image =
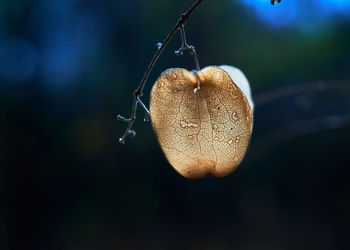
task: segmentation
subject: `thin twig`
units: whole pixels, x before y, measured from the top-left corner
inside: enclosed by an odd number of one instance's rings
[[[181,47],[177,50],[175,52],[176,55],[183,55],[183,53],[185,50],[189,50],[190,54],[193,55],[194,61],[194,62],[196,69],[193,73],[194,73],[197,79],[197,88],[194,89],[195,94],[200,88],[200,79],[197,73],[200,69],[199,61],[198,58],[196,50],[194,46],[187,43],[187,39],[185,34],[184,25],[182,25],[179,29],[181,33],[182,43]]]
[[[332,115],[307,119],[308,120],[295,121],[271,132],[256,140],[252,145],[252,149],[250,150],[254,156],[251,158],[256,158],[276,148],[286,142],[294,138],[313,134],[318,133],[329,130],[335,130],[345,128],[350,126],[350,113],[339,115]]]
[[[130,118],[125,118],[120,115],[117,116],[117,119],[123,121],[128,122],[128,126],[125,132],[121,138],[118,139],[120,143],[124,144],[127,136],[134,136],[136,135],[135,131],[131,129],[136,118],[136,114],[137,104],[141,102],[140,98],[143,94],[143,90],[150,73],[159,57],[161,53],[170,40],[174,35],[179,28],[183,27],[188,19],[194,11],[204,0],[197,0],[188,11],[181,15],[181,16],[177,23],[167,36],[161,45],[159,46],[157,51],[147,69],[143,77],[139,86],[134,92],[134,97],[132,109]],[[149,113],[143,102],[141,105],[146,112],[146,117],[148,117]]]
[[[299,137],[321,132],[328,130],[333,130],[345,128],[350,126],[350,113],[340,115],[330,115],[321,117],[317,117],[299,121],[295,121],[277,129],[276,129],[253,142],[252,144],[251,155],[253,159],[258,157],[276,148],[282,144],[296,137]],[[277,100],[296,95],[324,91],[350,91],[350,80],[343,80],[339,81],[322,81],[307,83],[297,84],[279,88],[271,91],[264,92],[255,96],[254,101],[256,106],[260,106]]]
[[[145,116],[144,121],[149,121],[150,117],[150,113],[146,106],[145,105],[138,96],[138,102],[141,106],[145,112]]]
[[[179,29],[181,32],[182,43],[181,47],[177,50],[175,52],[176,55],[183,55],[183,53],[185,50],[189,50],[191,55],[193,55],[194,59],[195,66],[197,71],[201,70],[200,69],[199,63],[196,51],[194,46],[187,43],[186,35],[185,34],[184,25],[182,25]]]
[[[316,92],[322,91],[337,90],[350,90],[350,80],[343,80],[341,81],[322,81],[307,83],[297,84],[291,85],[284,87],[279,88],[269,91],[258,94],[254,97],[254,101],[255,105],[259,106],[280,99],[290,96],[301,94]]]

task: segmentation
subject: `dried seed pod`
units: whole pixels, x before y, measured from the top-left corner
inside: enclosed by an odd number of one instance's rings
[[[248,82],[241,71],[231,66],[210,66],[203,69],[196,74],[181,68],[169,69],[162,73],[152,88],[150,103],[150,110],[152,125],[161,147],[169,162],[181,175],[190,178],[199,178],[209,175],[223,177],[233,172],[242,160],[246,152],[252,132],[253,112],[253,103]],[[200,89],[197,89],[198,76],[200,80]]]

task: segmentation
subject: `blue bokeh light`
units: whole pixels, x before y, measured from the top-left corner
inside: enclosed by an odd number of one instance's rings
[[[15,38],[5,41],[0,48],[0,73],[3,78],[9,81],[14,82],[20,82],[24,81],[29,80],[33,77],[36,72],[38,63],[38,53],[36,47],[28,40],[21,38]]]
[[[296,17],[298,13],[297,9],[297,5],[296,1],[283,1],[277,5],[271,5],[269,0],[240,0],[251,9],[253,9],[256,16],[262,21],[270,25],[275,27],[279,27],[287,25],[291,23]]]
[[[316,27],[321,25],[326,21],[328,22],[343,18],[350,18],[350,0],[310,0],[296,1],[284,0],[279,4],[274,6],[270,4],[270,0],[239,0],[248,7],[247,11],[254,14],[260,21],[272,27],[280,28],[278,27],[291,26],[298,27],[302,29],[306,27]]]
[[[71,85],[78,82],[84,71],[93,65],[94,59],[109,33],[108,19],[99,8],[86,8],[82,9],[78,8],[81,0],[65,0],[61,1],[49,0],[44,0],[38,4],[32,13],[30,27],[32,33],[39,41],[42,46],[40,51],[41,57],[39,68],[41,80],[45,83],[56,87]]]
[[[323,12],[330,14],[335,16],[340,14],[346,17],[350,17],[350,0],[317,0],[318,3]]]

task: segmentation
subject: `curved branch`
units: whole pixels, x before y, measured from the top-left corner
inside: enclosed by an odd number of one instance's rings
[[[136,135],[135,131],[131,129],[136,118],[136,111],[138,103],[140,102],[140,98],[143,94],[143,90],[150,73],[152,70],[161,53],[165,47],[174,35],[178,29],[181,29],[185,24],[188,19],[191,15],[198,7],[204,0],[197,0],[188,11],[181,15],[181,16],[177,23],[164,40],[162,44],[159,44],[158,49],[147,69],[143,77],[139,86],[134,92],[134,97],[132,109],[130,118],[125,118],[120,115],[117,116],[117,119],[123,121],[128,122],[128,126],[125,132],[121,138],[119,138],[119,142],[123,144],[125,143],[125,140],[128,135],[134,136]],[[149,117],[149,112],[146,111],[146,117]],[[142,107],[145,106],[141,104]]]
[[[313,134],[318,133],[329,130],[335,130],[345,128],[350,126],[350,112],[345,114],[337,115],[333,115],[318,117],[305,120],[296,121],[286,125],[271,132],[265,135],[258,139],[253,143],[251,151],[254,159],[276,148],[282,144],[294,138]]]
[[[321,81],[310,83],[296,84],[283,87],[268,91],[258,94],[254,97],[254,101],[255,105],[259,106],[280,99],[290,96],[314,92],[334,90],[350,90],[350,80],[344,80],[342,81]]]

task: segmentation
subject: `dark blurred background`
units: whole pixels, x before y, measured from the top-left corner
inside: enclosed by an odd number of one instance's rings
[[[207,178],[190,181],[177,174],[163,156],[149,123],[144,123],[141,110],[134,127],[138,135],[123,146],[117,142],[127,125],[114,119],[117,114],[128,116],[131,108],[133,91],[139,83],[156,49],[156,44],[162,41],[184,11],[190,7],[194,0],[165,1],[161,0],[35,0],[1,0],[0,7],[0,250],[34,249],[38,250],[139,249],[350,249],[350,146],[350,0],[309,0],[299,1],[283,0],[279,6],[272,6],[269,0],[206,0],[193,15],[186,25],[188,42],[196,46],[201,66],[228,64],[241,68],[250,80],[256,104],[252,143],[243,162],[236,172],[224,179]],[[181,42],[178,34],[165,50],[150,76],[143,99],[147,104],[150,88],[161,72],[170,67],[194,68],[193,59],[186,53],[182,58],[174,55]]]

